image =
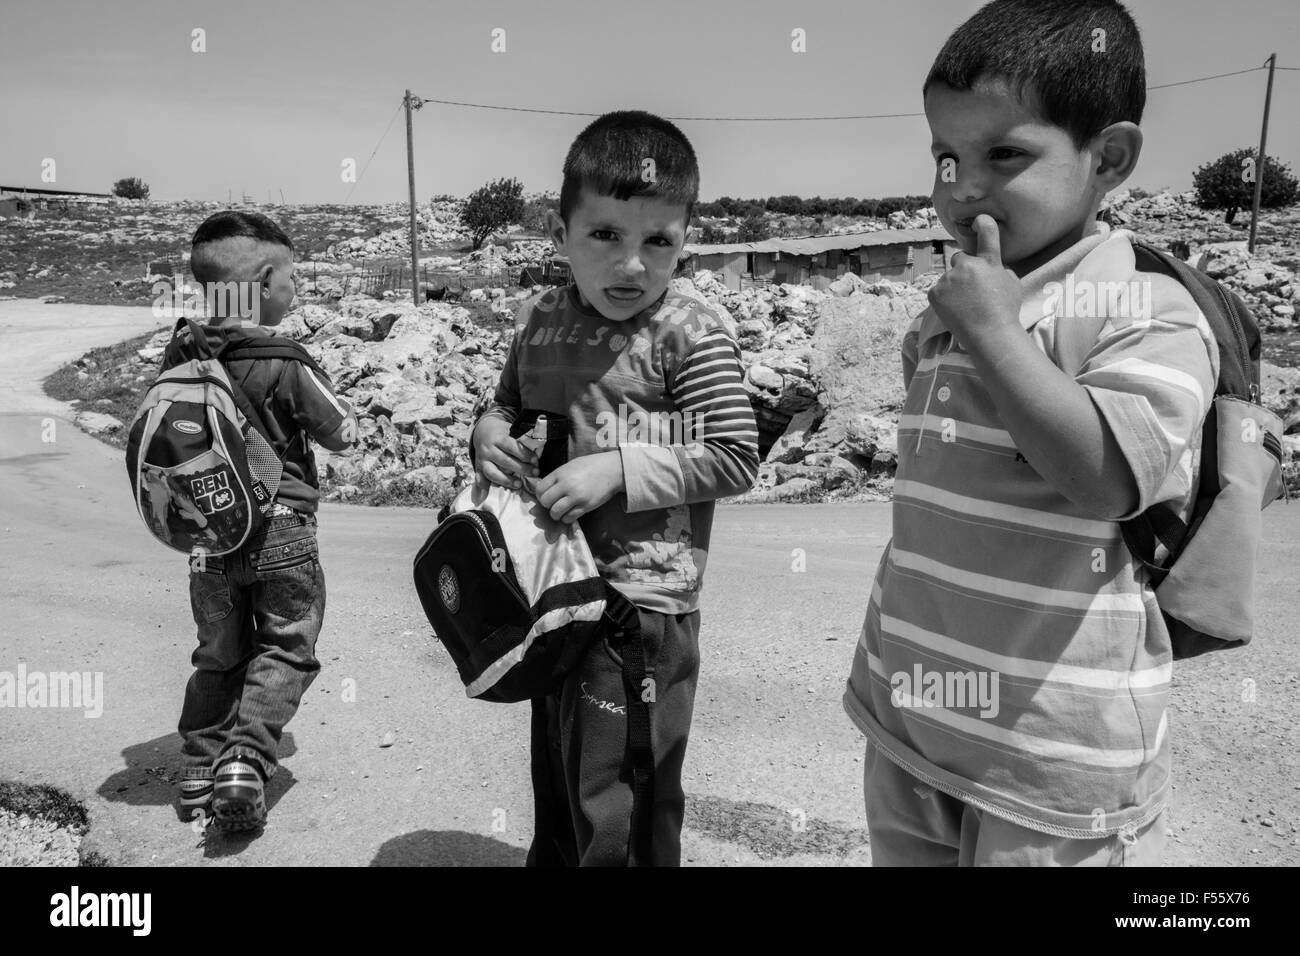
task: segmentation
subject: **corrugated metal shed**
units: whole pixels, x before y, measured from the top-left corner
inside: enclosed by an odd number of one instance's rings
[[[920,244],[938,241],[952,242],[954,238],[941,228],[920,229],[885,229],[868,232],[837,235],[790,238],[775,238],[750,243],[688,244],[684,246],[682,256],[727,254],[741,252],[781,253],[795,255],[816,255],[833,250],[852,250],[867,247]]]

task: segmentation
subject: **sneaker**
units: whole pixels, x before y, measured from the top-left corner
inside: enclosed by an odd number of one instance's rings
[[[180,798],[179,805],[185,819],[193,818],[193,810],[201,809],[207,812],[210,808],[213,791],[213,769],[207,766],[185,768],[179,787]]]
[[[240,757],[232,757],[221,764],[217,770],[213,787],[212,806],[216,824],[225,831],[239,831],[256,830],[264,825],[267,814],[264,797],[264,784],[260,770],[254,762]]]

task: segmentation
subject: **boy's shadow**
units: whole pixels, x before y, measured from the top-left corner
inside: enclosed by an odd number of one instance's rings
[[[462,831],[443,831],[419,830],[391,839],[382,844],[369,866],[419,866],[522,867],[527,857],[526,850],[483,835]]]
[[[182,811],[179,806],[179,783],[181,779],[184,760],[180,752],[180,737],[175,734],[169,734],[124,748],[122,754],[126,767],[113,773],[95,791],[107,801],[124,803],[134,806],[174,806],[178,820],[189,823],[194,811]],[[281,765],[266,787],[265,796],[268,812],[296,782],[292,772]],[[278,750],[281,761],[297,752],[292,733],[284,733]]]

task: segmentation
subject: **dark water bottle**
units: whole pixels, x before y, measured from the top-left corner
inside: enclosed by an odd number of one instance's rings
[[[538,456],[539,477],[545,477],[568,460],[569,423],[567,417],[550,412],[525,410],[511,426],[510,436],[517,439],[520,444],[535,451]],[[525,487],[531,492],[531,482],[525,479]]]

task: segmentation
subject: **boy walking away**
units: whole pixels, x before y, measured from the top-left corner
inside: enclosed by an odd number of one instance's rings
[[[1124,7],[1111,0],[994,0],[957,29],[940,52],[923,87],[935,166],[934,206],[962,249],[903,341],[905,400],[900,423],[892,538],[878,570],[843,702],[866,737],[865,801],[874,860],[877,865],[1138,865],[1158,863],[1163,847],[1171,760],[1166,711],[1171,675],[1171,641],[1147,573],[1134,565],[1118,524],[1163,501],[1188,514],[1198,473],[1201,427],[1214,392],[1219,358],[1213,334],[1188,292],[1174,279],[1137,270],[1130,237],[1095,221],[1103,195],[1127,180],[1141,152],[1145,75],[1139,31]],[[1072,322],[1088,322],[1098,308],[1110,310],[1080,366],[1066,361]]]
[[[261,214],[229,211],[215,214],[200,225],[192,240],[191,269],[213,311],[208,326],[191,324],[178,330],[164,354],[164,370],[205,353],[216,355],[257,414],[266,439],[282,462],[281,480],[263,524],[236,552],[220,557],[208,556],[191,563],[190,596],[200,644],[191,657],[195,670],[188,683],[179,727],[185,764],[180,807],[191,814],[210,806],[218,825],[227,830],[254,830],[265,822],[264,783],[275,773],[280,735],[320,668],[313,651],[323,620],[326,590],[316,543],[318,480],[309,437],[332,451],[344,451],[356,437],[356,418],[346,403],[334,395],[328,378],[302,361],[257,355],[288,343],[269,332],[290,309],[295,293],[292,242],[276,224]],[[192,331],[202,333],[207,343],[195,343]]]
[[[574,141],[565,162],[559,214],[549,213],[548,230],[557,249],[571,261],[573,284],[542,293],[524,304],[493,403],[476,424],[472,441],[481,477],[509,488],[527,482],[554,519],[580,523],[603,577],[636,607],[646,656],[647,687],[636,689],[650,705],[655,789],[650,862],[678,866],[684,804],[681,777],[698,675],[699,603],[716,499],[748,490],[757,472],[757,429],[742,383],[739,349],[721,317],[706,305],[668,289],[698,194],[699,171],[692,147],[675,125],[642,111],[609,112],[589,125]],[[619,652],[607,639],[597,641],[554,696],[533,700],[532,765],[536,824],[529,865],[628,865],[633,791],[628,763],[628,700]],[[569,420],[568,460],[533,483],[538,459],[509,433],[525,409]]]

